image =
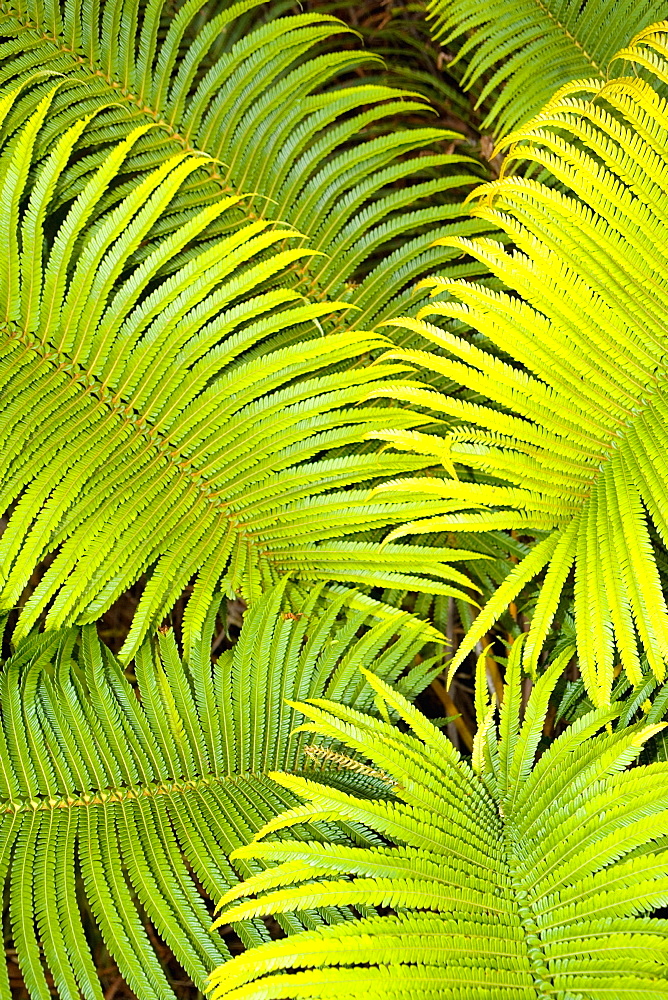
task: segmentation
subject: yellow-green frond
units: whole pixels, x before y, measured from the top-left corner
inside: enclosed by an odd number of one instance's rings
[[[422,531],[512,529],[538,539],[531,555],[515,567],[473,625],[452,664],[455,668],[530,579],[545,570],[526,649],[534,662],[551,626],[564,587],[573,574],[577,638],[582,672],[590,696],[601,706],[609,700],[615,663],[620,661],[633,685],[642,681],[642,652],[659,680],[664,677],[668,655],[668,611],[652,538],[668,539],[666,491],[668,306],[664,231],[668,235],[668,136],[663,99],[657,88],[668,75],[662,61],[666,38],[660,28],[646,32],[624,58],[637,60],[649,79],[621,77],[608,83],[578,82],[565,87],[542,113],[510,136],[512,159],[542,167],[561,183],[549,186],[528,176],[506,176],[479,189],[474,214],[499,227],[515,246],[489,240],[457,239],[449,242],[484,263],[509,291],[465,281],[433,280],[436,293],[448,291],[448,301],[437,300],[406,324],[438,348],[438,353],[394,350],[386,357],[432,368],[475,392],[483,402],[471,403],[411,387],[391,388],[391,396],[442,411],[458,423],[445,437],[434,437],[433,459],[446,455],[457,477],[417,481],[425,496],[451,503],[451,513],[412,522],[390,534],[392,539]],[[491,344],[478,346],[447,323],[463,318]],[[410,480],[384,484],[381,496],[409,491]],[[407,451],[411,439],[401,430],[396,437],[397,450]],[[421,434],[416,451],[428,454],[427,435]],[[388,429],[373,434],[391,444],[395,435]],[[437,317],[440,327],[421,317]]]
[[[646,26],[666,16],[666,6],[658,0],[559,0],[489,0],[485,4],[472,0],[428,0],[433,36],[445,47],[455,48],[456,55],[451,65],[463,67],[462,84],[473,92],[486,113],[483,124],[501,135],[531,117],[564,85],[581,78],[606,79],[618,51]]]
[[[668,856],[659,841],[668,827],[668,765],[628,767],[660,726],[650,725],[604,731],[614,715],[602,708],[564,732],[536,762],[549,700],[569,654],[557,659],[535,685],[520,723],[522,644],[517,642],[509,663],[499,734],[488,709],[483,709],[474,769],[448,745],[441,733],[377,677],[372,685],[397,710],[410,732],[322,699],[300,706],[313,733],[337,737],[393,780],[392,796],[372,802],[299,777],[278,773],[274,780],[306,802],[263,827],[256,841],[233,856],[275,864],[227,892],[219,921],[299,912],[301,906],[336,904],[372,908],[356,921],[303,932],[288,939],[268,942],[231,960],[212,974],[213,997],[231,1000],[274,998],[372,997],[471,1000],[605,995],[610,989],[618,997],[666,997],[667,922],[648,915],[668,900]],[[356,846],[285,839],[308,816],[360,822],[383,838],[379,844]],[[263,839],[271,831],[284,831],[280,839]],[[373,911],[378,907],[392,908],[385,916]]]
[[[351,365],[360,353],[383,346],[379,335],[347,330],[324,337],[318,319],[339,310],[342,303],[313,304],[275,278],[309,253],[294,247],[294,231],[259,220],[193,247],[193,240],[237,200],[218,197],[170,234],[160,232],[159,221],[203,159],[200,155],[177,153],[136,183],[119,203],[96,215],[96,209],[138,141],[155,129],[140,125],[95,168],[51,237],[47,208],[83,128],[67,129],[49,153],[28,170],[53,92],[0,151],[0,178],[6,225],[0,257],[4,347],[0,367],[3,412],[0,508],[15,505],[0,543],[1,609],[22,605],[16,636],[24,635],[47,609],[47,627],[94,621],[141,573],[150,573],[122,656],[131,657],[146,634],[157,627],[182,590],[194,580],[186,621],[188,636],[198,634],[213,593],[222,586],[252,599],[280,573],[291,572],[307,579],[406,587],[461,596],[467,578],[450,564],[456,553],[429,551],[417,569],[407,547],[345,542],[344,536],[382,527],[424,509],[421,498],[370,500],[367,483],[383,475],[424,467],[430,460],[370,452],[341,453],[387,422],[387,408],[357,406],[368,392],[405,369],[400,363],[372,368]],[[24,593],[37,561],[52,558],[37,586]],[[396,414],[395,425],[411,427],[425,418],[407,410]],[[166,274],[163,266],[188,248],[192,252]]]

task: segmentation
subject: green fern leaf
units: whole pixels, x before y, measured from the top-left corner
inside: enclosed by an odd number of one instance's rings
[[[364,671],[373,688],[413,731],[408,733],[353,709],[318,698],[297,705],[310,721],[299,728],[338,740],[394,779],[392,799],[369,801],[288,773],[272,775],[281,787],[297,793],[306,803],[267,823],[251,844],[235,851],[233,857],[276,863],[224,895],[219,922],[298,912],[304,905],[384,906],[395,912],[308,931],[254,948],[223,965],[211,976],[215,1000],[393,998],[500,1000],[553,996],[565,1000],[593,1000],[610,992],[617,997],[657,1000],[667,995],[668,921],[643,915],[668,901],[668,856],[658,843],[668,825],[668,770],[664,764],[627,769],[662,724],[604,731],[619,709],[598,709],[559,736],[535,762],[549,699],[571,651],[559,657],[533,687],[522,724],[519,720],[522,642],[511,651],[498,739],[487,716],[486,696],[479,697],[481,732],[489,752],[480,756],[479,774],[421,714],[380,679]],[[380,844],[364,846],[265,838],[267,834],[316,818],[360,822],[383,838]]]
[[[668,614],[647,519],[664,543],[668,537],[666,442],[666,283],[663,233],[667,226],[668,139],[662,97],[645,79],[621,77],[606,83],[573,83],[528,126],[513,134],[514,157],[545,167],[571,194],[527,178],[508,176],[483,188],[474,212],[503,229],[516,244],[512,251],[491,240],[452,242],[482,261],[517,294],[496,291],[472,283],[432,280],[451,297],[424,311],[468,322],[511,360],[505,361],[463,336],[418,319],[405,322],[443,350],[442,356],[416,351],[390,352],[387,357],[430,367],[488,398],[491,404],[478,404],[417,388],[391,388],[389,395],[439,408],[460,424],[447,436],[447,468],[468,467],[482,480],[430,479],[420,483],[425,496],[451,502],[453,513],[434,519],[422,519],[390,534],[389,541],[405,532],[510,529],[542,539],[505,579],[469,632],[452,663],[455,668],[528,581],[546,568],[545,580],[534,612],[527,649],[534,665],[572,567],[575,575],[575,615],[581,673],[596,705],[608,702],[617,655],[633,685],[643,682],[639,646],[645,651],[652,671],[661,680],[668,660]],[[658,87],[668,82],[666,37],[661,25],[644,33],[623,56],[652,71]],[[409,451],[412,439],[390,431],[371,434]],[[380,486],[378,498],[411,489],[406,481]],[[434,458],[445,452],[443,440],[434,438]],[[427,453],[427,436],[422,434],[419,452]]]
[[[295,799],[268,780],[267,772],[276,768],[309,769],[308,737],[292,732],[303,716],[285,703],[286,696],[304,698],[329,694],[362,708],[372,708],[375,694],[359,673],[358,666],[371,664],[393,683],[435,631],[406,613],[385,611],[383,620],[353,608],[354,591],[334,595],[318,584],[302,602],[299,616],[284,611],[286,586],[282,582],[248,613],[237,645],[212,664],[208,653],[217,604],[210,607],[204,634],[182,662],[170,630],[139,649],[134,666],[135,690],[115,659],[99,642],[92,626],[26,638],[0,674],[0,884],[7,885],[12,938],[25,984],[32,997],[50,996],[45,973],[50,970],[58,996],[84,996],[101,1000],[102,992],[86,938],[80,906],[92,914],[106,946],[130,988],[143,1000],[174,995],[144,927],[143,912],[197,986],[204,990],[208,973],[229,955],[223,938],[211,934],[206,898],[217,898],[243,877],[260,870],[254,862],[227,863],[226,856]],[[281,922],[286,930],[342,919],[337,910],[325,911]],[[248,946],[268,938],[261,921],[242,921],[234,927]],[[364,836],[349,825],[335,834],[340,842]],[[0,970],[0,996],[11,996],[4,962]]]
[[[310,304],[294,291],[266,283],[306,252],[289,246],[293,231],[258,222],[206,242],[171,274],[163,275],[161,269],[236,200],[220,199],[194,213],[175,233],[155,235],[154,226],[201,162],[200,155],[175,154],[91,223],[96,207],[133,147],[153,126],[140,126],[110,152],[69,207],[53,237],[48,232],[46,211],[82,126],[65,131],[30,179],[30,157],[55,91],[50,91],[41,106],[0,152],[1,193],[7,210],[0,266],[4,281],[0,306],[5,318],[1,370],[3,409],[0,507],[16,504],[0,544],[2,609],[16,606],[38,560],[55,555],[43,578],[24,603],[15,636],[25,635],[49,604],[47,627],[93,621],[145,570],[152,570],[122,655],[127,661],[196,574],[186,619],[187,644],[199,632],[210,601],[220,582],[252,599],[281,572],[297,572],[303,578],[404,586],[465,597],[466,578],[450,564],[468,553],[432,550],[417,569],[407,546],[347,545],[341,536],[377,528],[424,509],[422,501],[374,502],[364,484],[380,475],[427,466],[429,459],[339,452],[386,422],[387,408],[355,406],[384,378],[401,373],[404,365],[341,368],[361,353],[383,345],[379,336],[351,331],[319,336],[318,319],[341,303]],[[406,411],[396,413],[396,425],[411,426],[425,417]],[[139,263],[132,257],[140,244],[150,249]],[[373,572],[360,567],[373,557]]]
[[[309,238],[309,246],[325,255],[292,266],[290,286],[319,299],[340,298],[357,307],[356,320],[364,328],[401,312],[416,280],[454,256],[450,248],[432,246],[434,239],[454,231],[479,232],[481,224],[468,218],[461,197],[479,177],[470,157],[443,149],[458,135],[435,127],[396,127],[397,115],[422,115],[429,110],[421,95],[374,83],[340,87],[339,80],[363,65],[380,63],[378,56],[329,43],[330,37],[352,32],[339,19],[326,15],[305,13],[250,22],[247,15],[258,7],[257,0],[221,4],[205,18],[202,0],[181,2],[105,0],[92,5],[35,1],[20,5],[1,0],[0,31],[7,40],[0,51],[0,87],[27,86],[6,126],[10,132],[24,122],[52,84],[52,73],[64,77],[37,149],[42,155],[54,139],[86,113],[95,117],[81,154],[60,182],[56,199],[65,201],[80,191],[93,170],[105,160],[109,143],[119,142],[142,123],[154,126],[137,140],[122,169],[125,176],[155,168],[175,154],[200,150],[209,156],[176,197],[162,225],[165,232],[177,229],[189,214],[225,193],[246,197],[212,226],[215,233],[265,218],[284,220]],[[109,194],[102,208],[125,192],[122,184]]]
[[[464,39],[449,67],[456,67],[460,59],[465,66],[461,83],[466,89],[475,87],[478,107],[482,104],[489,108],[482,124],[502,135],[532,117],[562,86],[580,78],[592,78],[605,81],[619,49],[644,28],[666,16],[666,5],[658,0],[502,0],[481,4],[473,0],[428,0],[433,36],[446,46],[456,39]]]

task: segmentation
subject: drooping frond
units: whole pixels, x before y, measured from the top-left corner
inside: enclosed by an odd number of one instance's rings
[[[297,616],[284,609],[282,584],[249,611],[238,644],[212,664],[208,653],[216,606],[212,606],[203,637],[193,644],[189,658],[182,663],[171,631],[140,647],[134,666],[135,685],[131,687],[116,659],[99,643],[92,626],[27,638],[0,676],[0,884],[5,887],[13,943],[24,980],[32,998],[50,996],[45,973],[50,972],[58,997],[103,998],[85,934],[82,912],[91,914],[114,961],[134,994],[144,1000],[175,996],[144,927],[147,919],[200,990],[205,988],[207,974],[229,955],[224,940],[212,932],[209,902],[258,869],[254,862],[226,862],[230,850],[245,843],[267,821],[296,800],[267,779],[268,770],[310,768],[306,749],[314,737],[291,733],[303,716],[286,705],[286,697],[334,696],[359,707],[371,707],[375,695],[356,668],[371,664],[390,680],[396,680],[431,635],[421,622],[404,613],[376,622],[350,607],[350,594],[322,603],[317,585]],[[248,921],[235,926],[247,946],[269,938],[262,922]],[[342,919],[334,908],[305,916],[304,927]],[[5,962],[0,964],[0,997],[11,997]],[[398,683],[413,695],[416,689],[410,673]],[[281,925],[292,931],[301,924],[290,917]],[[342,844],[347,836],[342,827],[337,836]]]
[[[16,636],[25,634],[48,604],[47,627],[94,620],[143,572],[151,570],[123,655],[127,660],[149,630],[155,628],[193,575],[198,575],[188,607],[187,634],[196,634],[219,582],[252,598],[278,573],[291,571],[307,579],[327,579],[462,594],[445,581],[468,582],[450,563],[468,554],[420,547],[418,563],[411,547],[342,541],[343,535],[372,529],[420,512],[424,503],[371,501],[368,486],[346,489],[384,474],[422,467],[431,461],[361,451],[348,455],[340,451],[387,422],[387,409],[355,406],[385,378],[402,371],[402,364],[371,368],[350,363],[383,343],[379,336],[349,331],[322,337],[317,320],[341,303],[315,304],[270,280],[306,252],[290,246],[294,231],[258,221],[192,248],[192,240],[233,203],[232,197],[214,200],[169,235],[161,232],[160,221],[203,158],[178,152],[128,190],[121,201],[89,221],[136,143],[154,127],[142,125],[111,150],[61,217],[55,235],[49,202],[87,120],[68,128],[31,172],[31,156],[54,95],[49,93],[24,127],[11,135],[0,154],[1,228],[0,271],[2,428],[0,509],[15,506],[0,543],[1,608],[15,607],[38,561],[54,553],[51,564],[23,607]],[[398,410],[392,421],[409,427],[425,417]],[[0,111],[11,113],[12,94]]]
[[[342,905],[391,908],[393,913],[314,930],[259,946],[225,964],[213,976],[215,1000],[325,1000],[395,1000],[512,1000],[550,996],[588,1000],[603,997],[654,1000],[667,996],[668,921],[644,916],[668,901],[668,854],[655,843],[668,831],[668,764],[627,768],[659,726],[637,726],[611,734],[601,730],[614,718],[616,709],[596,709],[565,732],[535,761],[551,692],[570,653],[556,661],[534,687],[521,725],[520,642],[510,657],[498,734],[480,684],[477,699],[481,714],[472,767],[430,723],[380,679],[367,675],[372,686],[413,731],[406,734],[389,724],[320,698],[298,706],[311,721],[303,729],[338,739],[392,778],[393,798],[370,801],[291,774],[273,774],[280,787],[298,794],[305,803],[268,822],[251,845],[236,851],[233,857],[277,863],[226,894],[221,921],[299,912],[305,906]],[[359,822],[382,837],[381,845],[362,846],[261,838],[316,817]]]
[[[258,5],[257,0],[221,4],[206,17],[204,0],[182,2],[105,0],[95,5],[36,0],[17,4],[1,0],[0,32],[6,39],[0,51],[0,87],[28,86],[8,124],[12,129],[27,117],[59,73],[64,77],[39,145],[40,151],[85,113],[96,113],[80,158],[63,180],[61,196],[75,194],[107,154],[109,143],[125,139],[138,126],[150,123],[156,126],[138,139],[122,171],[146,171],[182,151],[204,151],[210,158],[177,196],[163,227],[176,227],[197,208],[223,193],[248,196],[218,222],[219,230],[266,218],[288,222],[309,238],[309,247],[325,254],[292,268],[291,284],[303,293],[332,298],[344,296],[360,310],[354,319],[365,328],[387,316],[399,314],[414,282],[454,254],[451,250],[431,245],[437,235],[446,235],[455,221],[467,231],[480,231],[480,224],[468,218],[460,197],[476,179],[468,158],[448,148],[455,134],[435,127],[396,127],[396,117],[430,112],[421,96],[376,84],[340,87],[339,80],[361,66],[379,63],[378,57],[335,43],[351,30],[334,17],[309,13],[273,18],[240,34],[236,24]],[[470,273],[480,272],[476,262],[466,266]]]
[[[505,361],[467,339],[420,319],[404,321],[436,344],[444,355],[405,351],[402,359],[432,368],[481,394],[480,405],[416,388],[397,392],[401,398],[442,409],[460,423],[445,439],[432,438],[432,452],[449,471],[450,478],[422,482],[423,495],[456,504],[459,512],[407,525],[406,531],[511,529],[540,539],[504,582],[474,624],[452,665],[456,666],[529,580],[546,570],[528,641],[528,657],[535,663],[569,575],[574,569],[575,615],[580,665],[587,689],[597,704],[608,700],[617,655],[634,686],[642,680],[638,643],[657,677],[663,678],[668,657],[668,615],[650,531],[665,545],[668,539],[667,468],[668,287],[664,233],[668,233],[668,135],[665,100],[644,79],[622,77],[606,83],[576,83],[513,137],[514,155],[549,170],[566,191],[516,176],[483,187],[474,213],[504,229],[517,248],[511,252],[492,240],[457,240],[452,244],[480,259],[517,294],[494,291],[472,283],[433,280],[436,290],[446,290],[451,298],[424,311],[457,320],[464,318],[510,360]],[[666,36],[659,29],[646,32],[623,58],[635,58],[662,84],[668,81]],[[379,435],[401,447],[409,447],[392,432]],[[422,435],[422,454],[428,451],[428,435]],[[471,470],[459,480],[455,469]]]
[[[616,54],[638,31],[668,15],[668,6],[662,0],[504,0],[428,0],[434,35],[444,46],[456,39],[463,39],[451,66],[462,60],[466,67],[461,83],[467,88],[477,84],[478,106],[487,100],[491,105],[484,122],[501,135],[534,115],[561,86],[579,78],[605,79]]]

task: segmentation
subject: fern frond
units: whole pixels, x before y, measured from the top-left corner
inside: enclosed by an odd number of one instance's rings
[[[205,988],[207,974],[229,955],[223,938],[212,934],[204,897],[216,898],[259,868],[255,862],[226,862],[226,855],[256,833],[262,824],[295,800],[268,780],[267,773],[277,768],[310,769],[306,749],[314,740],[292,732],[304,716],[286,705],[285,697],[316,698],[327,692],[357,707],[373,707],[374,692],[359,674],[358,664],[374,664],[391,682],[397,679],[433,631],[411,616],[397,611],[391,621],[379,621],[351,608],[353,591],[323,600],[325,589],[318,584],[303,602],[299,619],[283,613],[286,582],[272,589],[247,615],[238,644],[212,664],[208,650],[217,606],[210,607],[206,629],[182,662],[170,630],[139,649],[134,666],[135,691],[116,660],[99,642],[92,626],[28,637],[0,674],[0,878],[8,888],[11,932],[23,978],[33,997],[48,995],[46,971],[50,971],[58,995],[102,997],[79,908],[83,899],[127,984],[139,998],[174,996],[143,924],[146,916],[200,990]],[[250,921],[235,926],[247,946],[269,938],[262,923]],[[338,917],[335,911],[305,917],[307,927]],[[318,751],[326,755],[327,745],[317,740]],[[286,930],[301,926],[293,920],[284,924]],[[337,836],[342,847],[347,834],[341,829]]]
[[[668,294],[664,232],[668,233],[666,191],[668,136],[662,99],[646,80],[624,77],[605,84],[581,82],[569,85],[531,123],[512,134],[513,156],[547,169],[568,191],[527,178],[507,176],[480,189],[474,213],[501,228],[515,243],[514,251],[489,239],[451,241],[486,264],[513,292],[498,291],[475,283],[434,279],[434,287],[448,291],[451,301],[435,303],[423,312],[466,322],[483,334],[508,361],[455,332],[418,319],[405,322],[440,349],[441,354],[395,350],[385,357],[434,368],[488,399],[488,404],[472,404],[420,389],[390,387],[390,395],[452,414],[460,423],[445,439],[435,437],[432,454],[446,466],[471,469],[483,480],[431,478],[420,484],[425,497],[451,502],[453,513],[414,522],[389,534],[389,540],[420,531],[514,529],[524,534],[549,531],[505,579],[470,630],[453,661],[454,670],[529,580],[547,570],[533,615],[526,653],[535,664],[570,573],[574,571],[576,628],[581,672],[591,698],[600,706],[609,700],[617,654],[632,685],[642,683],[641,649],[659,680],[668,661],[668,614],[650,532],[650,522],[663,543],[668,537],[666,503],[666,337]],[[658,54],[666,44],[660,25],[623,54],[653,68],[657,86],[668,77]],[[378,496],[406,493],[411,481],[383,484]],[[411,439],[399,431],[397,449],[407,450]],[[428,453],[428,434],[419,438],[419,453]],[[371,432],[391,444],[393,431]]]
[[[489,108],[483,122],[483,128],[493,126],[496,133],[502,135],[529,119],[564,85],[581,78],[595,78],[605,81],[619,50],[644,28],[666,16],[666,6],[658,0],[584,0],[544,0],[498,0],[482,5],[473,0],[428,0],[433,36],[445,46],[457,39],[463,39],[450,66],[455,66],[460,59],[465,66],[461,82],[466,90],[476,85],[477,107],[484,103]]]
[[[245,15],[259,6],[255,0],[225,3],[203,18],[204,3],[192,0],[174,5],[157,0],[129,4],[119,0],[72,6],[66,2],[17,4],[4,0],[0,6],[0,31],[6,39],[0,54],[0,88],[27,87],[8,124],[10,132],[26,120],[57,74],[64,78],[37,149],[40,155],[85,113],[95,115],[80,155],[62,179],[56,194],[59,202],[75,196],[107,155],[108,148],[144,123],[154,126],[134,146],[122,170],[125,177],[157,167],[176,153],[201,151],[209,157],[178,194],[161,224],[165,232],[175,231],[192,212],[224,194],[245,197],[211,227],[216,233],[260,219],[284,220],[309,239],[309,246],[325,256],[300,261],[290,272],[290,286],[321,300],[341,298],[358,308],[356,319],[363,329],[401,311],[415,281],[455,255],[450,249],[432,246],[435,237],[447,235],[455,218],[470,232],[480,231],[480,223],[469,221],[461,197],[481,174],[470,158],[446,147],[459,136],[437,127],[396,127],[397,116],[421,115],[430,111],[421,95],[375,83],[341,86],[339,80],[359,68],[381,62],[377,56],[332,44],[330,39],[352,31],[334,16],[303,13],[251,23]],[[104,202],[113,202],[127,189],[121,184]]]
[[[0,543],[3,609],[16,606],[37,561],[52,553],[56,556],[23,607],[15,636],[25,635],[48,605],[47,627],[94,621],[141,572],[152,570],[122,655],[127,661],[147,633],[158,626],[180,592],[197,575],[186,618],[187,641],[199,632],[210,600],[221,583],[252,598],[281,571],[307,578],[409,587],[465,597],[466,577],[450,565],[459,553],[421,550],[425,558],[416,570],[410,547],[344,543],[341,536],[396,522],[402,511],[421,511],[423,502],[369,502],[368,488],[346,489],[384,474],[423,467],[429,459],[339,452],[388,420],[386,408],[355,406],[384,378],[401,373],[404,365],[341,367],[384,342],[376,335],[348,331],[321,337],[317,320],[342,304],[310,304],[294,291],[266,283],[306,252],[289,246],[293,231],[259,221],[205,243],[167,276],[160,269],[233,204],[234,198],[217,199],[170,235],[156,234],[154,226],[203,157],[176,153],[90,224],[100,199],[117,178],[120,166],[151,126],[140,126],[110,151],[69,207],[52,239],[47,233],[46,211],[82,126],[65,131],[30,179],[31,153],[56,93],[52,88],[39,109],[0,151],[3,203],[7,208],[1,263],[5,345],[1,370],[3,407],[0,508],[16,505]],[[425,418],[409,411],[396,413],[396,425],[411,426]],[[146,252],[138,263],[133,256],[141,244]]]
[[[522,652],[518,642],[510,659],[499,735],[485,715],[483,736],[491,753],[480,755],[480,774],[445,741],[443,735],[383,681],[368,674],[369,682],[413,731],[404,734],[392,725],[321,699],[299,706],[309,721],[300,728],[337,738],[394,778],[394,801],[372,803],[287,774],[272,775],[279,785],[296,793],[307,803],[268,823],[249,846],[236,850],[234,857],[277,863],[224,895],[220,920],[298,911],[300,906],[328,903],[392,907],[396,912],[309,931],[256,947],[226,963],[212,975],[213,997],[241,1000],[370,996],[495,1000],[546,996],[593,998],[614,990],[614,996],[658,1000],[666,994],[667,921],[643,916],[668,899],[668,857],[659,844],[668,820],[668,768],[666,764],[628,768],[658,727],[642,725],[608,734],[609,709],[596,709],[585,723],[571,727],[535,762],[548,704],[568,653],[537,680],[520,723]],[[384,838],[380,845],[356,846],[263,838],[275,829],[294,829],[304,817],[326,815],[330,819],[356,819]],[[453,847],[442,833],[456,828]],[[403,817],[403,823],[388,823],[389,816]]]

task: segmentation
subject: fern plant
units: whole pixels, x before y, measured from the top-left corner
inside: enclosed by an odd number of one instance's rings
[[[533,116],[564,85],[581,78],[606,79],[618,51],[637,33],[668,15],[668,6],[661,0],[573,0],[497,0],[483,4],[470,0],[427,0],[434,38],[446,46],[463,39],[448,67],[450,72],[462,62],[465,68],[460,81],[466,89],[475,87],[477,104],[489,107],[481,127],[492,127],[501,136]]]
[[[401,321],[439,346],[443,356],[416,351],[400,353],[404,360],[431,367],[481,394],[481,404],[416,388],[389,388],[391,396],[437,408],[459,422],[443,439],[410,431],[370,432],[402,449],[414,447],[441,460],[451,477],[420,482],[423,495],[449,501],[453,514],[414,522],[388,536],[393,540],[403,532],[508,529],[537,540],[528,555],[517,564],[474,623],[452,664],[456,667],[527,582],[546,569],[527,644],[528,663],[535,665],[570,571],[574,568],[575,612],[579,662],[588,692],[598,705],[608,700],[617,654],[632,685],[642,681],[639,641],[657,678],[663,678],[668,657],[668,612],[655,556],[653,537],[663,546],[668,538],[665,502],[666,291],[665,250],[661,236],[668,223],[665,108],[657,87],[668,81],[664,25],[642,34],[622,56],[652,70],[655,86],[637,77],[572,84],[528,125],[511,136],[512,156],[547,169],[564,189],[515,175],[480,188],[474,213],[501,227],[517,248],[510,251],[497,241],[456,239],[451,244],[483,261],[512,291],[504,292],[467,282],[433,279],[430,284],[450,297],[429,307],[425,312],[471,324],[495,350],[420,319]],[[380,487],[380,495],[410,489],[406,480]]]
[[[306,749],[313,740],[291,734],[301,715],[285,705],[285,697],[335,696],[361,708],[373,706],[373,693],[356,668],[371,663],[390,681],[397,681],[434,630],[403,612],[381,622],[350,607],[350,593],[322,602],[323,585],[316,586],[296,616],[284,603],[285,583],[274,588],[249,612],[237,645],[211,665],[209,649],[216,608],[211,609],[202,635],[182,662],[171,630],[140,647],[134,666],[136,692],[90,626],[30,637],[22,643],[0,674],[0,883],[8,890],[11,931],[24,981],[32,997],[49,997],[45,971],[50,971],[59,997],[103,997],[79,911],[88,909],[128,986],[142,999],[174,996],[142,922],[147,917],[200,990],[205,988],[207,974],[229,955],[224,940],[211,932],[206,897],[216,899],[240,878],[259,870],[253,862],[228,863],[225,857],[294,799],[267,779],[269,769],[308,767]],[[399,687],[412,697],[427,682],[434,663],[425,660],[398,680]],[[281,922],[287,930],[343,919],[337,908]],[[252,921],[234,925],[247,946],[269,938],[262,922]],[[354,826],[322,828],[343,842],[354,833]],[[4,962],[0,969],[0,997],[12,996]]]
[[[343,87],[338,81],[361,66],[379,64],[379,57],[330,43],[331,37],[351,32],[338,18],[314,13],[272,18],[258,27],[247,21],[258,0],[220,3],[208,12],[202,0],[182,2],[105,0],[93,6],[37,0],[19,4],[0,3],[0,32],[7,38],[0,53],[0,88],[29,84],[7,127],[14,128],[28,116],[51,85],[50,73],[65,77],[38,148],[41,153],[60,132],[91,111],[98,112],[81,155],[62,183],[62,196],[78,193],[92,170],[105,159],[109,142],[122,141],[138,125],[155,125],[137,141],[123,168],[127,174],[156,167],[175,153],[198,150],[209,154],[200,173],[191,177],[161,225],[168,230],[221,193],[248,196],[218,222],[218,230],[264,218],[286,221],[309,239],[309,248],[323,254],[293,268],[290,284],[321,299],[344,297],[356,307],[355,322],[364,328],[399,313],[417,279],[454,254],[448,249],[429,246],[456,223],[474,232],[480,228],[463,209],[459,195],[477,179],[468,158],[445,147],[458,136],[441,128],[392,128],[398,116],[429,112],[420,95],[375,84]],[[239,35],[238,21],[248,29]]]
[[[23,606],[15,638],[26,634],[48,604],[47,627],[94,621],[141,572],[151,571],[122,656],[127,661],[149,630],[156,628],[190,578],[198,574],[187,612],[186,640],[197,634],[219,580],[253,598],[280,572],[295,571],[306,577],[459,593],[445,580],[467,585],[467,578],[449,564],[468,554],[421,547],[417,573],[411,547],[344,541],[341,536],[396,522],[398,511],[420,512],[424,504],[370,503],[368,488],[343,489],[389,472],[425,466],[429,461],[341,451],[387,421],[386,407],[355,407],[382,379],[401,373],[402,364],[375,369],[350,363],[383,343],[378,336],[350,331],[312,336],[320,317],[341,305],[312,303],[270,280],[306,252],[283,244],[294,232],[258,221],[193,247],[193,241],[235,201],[219,197],[168,234],[160,223],[203,160],[199,155],[175,153],[104,211],[95,213],[135,145],[153,126],[139,126],[95,168],[51,235],[50,201],[90,117],[65,131],[49,154],[29,169],[38,138],[49,119],[56,90],[51,90],[24,126],[10,135],[0,156],[3,206],[0,299],[4,311],[2,492],[0,507],[16,504],[0,544],[3,608],[15,607],[38,561],[54,553],[53,561]],[[425,417],[403,410],[395,415],[400,426],[422,423]],[[15,91],[4,98],[1,115],[9,115],[21,93]]]
[[[470,214],[463,197],[486,174],[451,131],[419,124],[428,107],[420,95],[386,86],[375,56],[336,42],[349,29],[326,13],[285,13],[290,4],[189,0],[0,0],[0,509],[0,613],[12,626],[11,655],[0,671],[0,874],[13,944],[29,996],[103,999],[86,926],[91,921],[137,1000],[173,997],[150,926],[199,990],[232,997],[531,997],[666,996],[664,922],[645,915],[668,901],[666,764],[625,770],[662,726],[665,687],[641,721],[668,661],[665,543],[666,186],[668,23],[644,30],[612,61],[611,51],[658,14],[653,0],[612,11],[607,0],[539,8],[545,37],[535,34],[535,11],[507,0],[488,29],[465,2],[443,29],[468,34],[469,81],[488,80],[482,100],[504,83],[488,120],[522,121],[540,99],[542,114],[508,138],[517,175],[484,185]],[[470,764],[409,703],[442,667],[441,634],[418,618],[458,607],[468,630],[452,666],[462,662],[527,583],[543,575],[528,635],[513,646],[497,736],[481,657],[475,691],[479,725]],[[578,719],[536,759],[549,700],[573,646],[565,632],[521,719],[520,664],[534,675],[554,615],[566,605],[573,572],[578,659],[594,708],[576,691]],[[119,656],[101,646],[92,623],[140,579],[143,593]],[[211,663],[211,634],[222,599],[236,594],[251,603],[238,644]],[[225,935],[211,933],[212,901],[220,897],[248,954],[230,961]],[[415,302],[414,281],[440,269],[417,293],[451,323],[447,330],[399,315]],[[182,655],[163,620],[187,589]],[[9,976],[0,970],[0,999],[12,996]],[[270,912],[288,939],[271,941]],[[608,706],[618,655],[624,670]],[[515,612],[506,639],[522,629]]]
[[[665,764],[626,769],[661,725],[639,725],[613,733],[604,730],[619,708],[595,708],[555,740],[536,760],[550,694],[570,652],[557,659],[535,684],[521,723],[521,640],[512,647],[497,734],[482,667],[477,686],[479,725],[471,761],[464,760],[436,728],[380,678],[364,673],[380,698],[401,716],[411,732],[322,698],[294,704],[310,720],[299,729],[338,739],[385,774],[390,798],[371,801],[297,775],[272,774],[279,787],[297,794],[304,802],[266,824],[251,845],[236,850],[234,858],[279,862],[226,893],[220,921],[299,912],[306,906],[341,905],[373,909],[362,919],[269,942],[233,959],[213,975],[213,997],[234,1000],[377,997],[494,1000],[551,996],[587,1000],[608,995],[656,1000],[668,992],[665,974],[668,922],[647,915],[668,900],[668,856],[659,841],[668,829],[668,771]],[[263,837],[315,820],[360,822],[380,839],[369,847]],[[373,915],[379,905],[390,913]]]

